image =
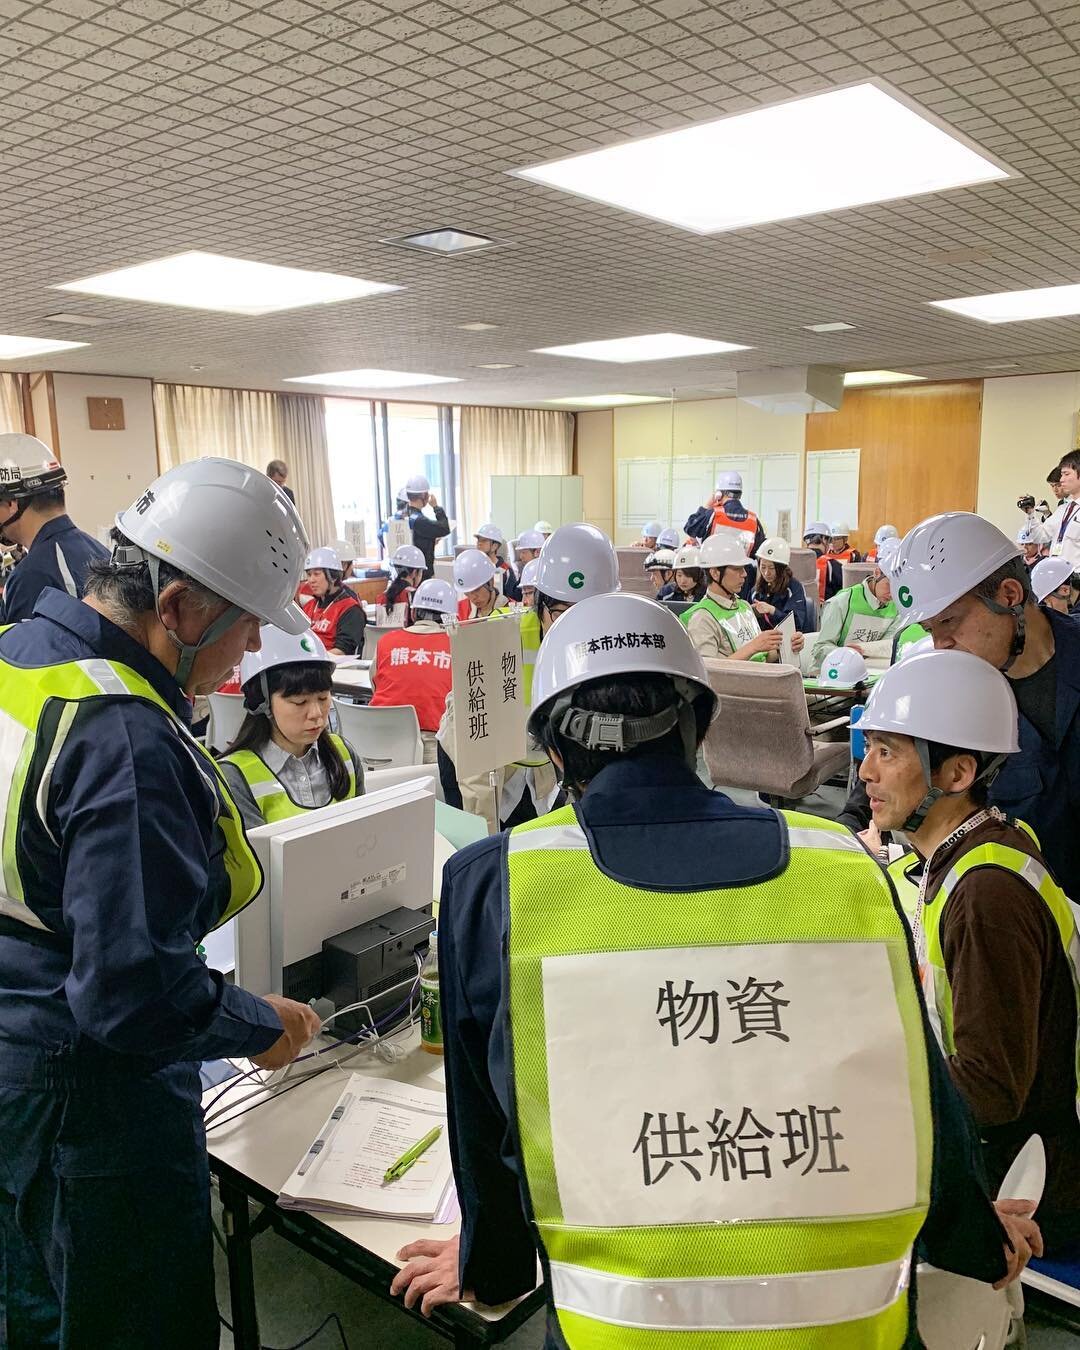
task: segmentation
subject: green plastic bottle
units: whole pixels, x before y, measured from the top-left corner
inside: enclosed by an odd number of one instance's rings
[[[421,1020],[421,1043],[424,1050],[433,1054],[443,1055],[443,1035],[439,983],[437,944],[437,933],[434,929],[431,934],[428,953],[420,972]]]

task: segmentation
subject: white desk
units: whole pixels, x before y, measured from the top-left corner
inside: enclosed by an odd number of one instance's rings
[[[445,1091],[440,1060],[420,1049],[418,1030],[414,1027],[399,1040],[410,1049],[402,1061],[386,1066],[371,1050],[355,1058],[342,1070],[334,1068],[231,1121],[211,1128],[207,1139],[211,1168],[218,1177],[226,1220],[235,1343],[239,1350],[256,1350],[259,1345],[250,1246],[253,1234],[267,1226],[387,1300],[399,1248],[421,1238],[448,1239],[458,1232],[459,1224],[428,1224],[277,1209],[275,1202],[278,1191],[321,1128],[340,1095],[349,1072],[358,1072]],[[520,1301],[496,1308],[470,1303],[441,1309],[427,1325],[460,1346],[492,1345],[506,1338],[544,1303],[540,1288]],[[267,1207],[253,1227],[247,1207],[250,1198]],[[209,1102],[225,1089],[211,1088],[204,1100]],[[243,1083],[234,1089],[237,1100],[245,1095]],[[217,1108],[229,1101],[229,1095],[218,1098]]]
[[[337,663],[332,678],[334,692],[358,695],[370,695],[372,691],[370,675],[371,661],[353,658],[342,658]]]

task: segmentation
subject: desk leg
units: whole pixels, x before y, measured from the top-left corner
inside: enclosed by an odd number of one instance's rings
[[[246,1194],[221,1177],[219,1184],[222,1207],[230,1285],[230,1299],[234,1344],[237,1350],[260,1350],[254,1283],[249,1204]]]

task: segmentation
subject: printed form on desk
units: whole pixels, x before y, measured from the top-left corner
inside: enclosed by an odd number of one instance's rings
[[[441,1092],[354,1073],[329,1118],[281,1190],[278,1204],[286,1208],[442,1223],[452,1222],[458,1215],[446,1125],[446,1098]],[[443,1133],[399,1180],[384,1182],[386,1171],[437,1125]]]

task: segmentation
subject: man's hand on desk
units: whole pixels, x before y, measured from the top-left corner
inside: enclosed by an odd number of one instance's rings
[[[462,1292],[459,1287],[459,1240],[457,1236],[445,1241],[421,1240],[407,1245],[398,1252],[397,1258],[407,1263],[394,1278],[391,1285],[391,1295],[404,1294],[405,1307],[412,1309],[419,1303],[422,1314],[427,1318],[439,1305],[474,1300],[476,1295],[469,1291]]]
[[[266,1052],[251,1059],[257,1067],[271,1070],[285,1067],[298,1057],[320,1030],[319,1016],[307,1005],[276,995],[264,995],[263,1000],[273,1008],[282,1024],[283,1034]]]

